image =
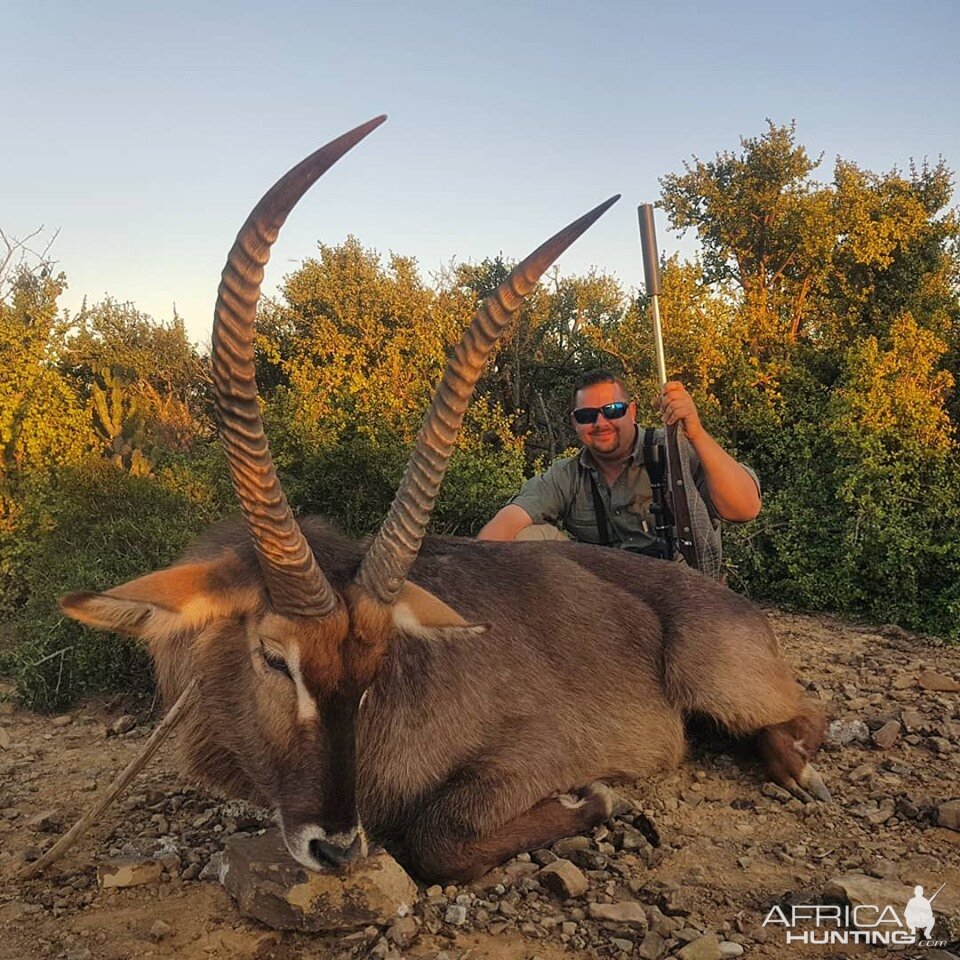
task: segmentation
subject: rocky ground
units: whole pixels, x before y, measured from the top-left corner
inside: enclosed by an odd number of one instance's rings
[[[768,783],[747,749],[707,734],[696,741],[683,767],[649,781],[618,785],[622,799],[611,821],[594,832],[521,857],[468,888],[421,887],[413,910],[343,935],[277,931],[245,916],[218,880],[219,854],[229,838],[256,834],[270,824],[264,812],[222,800],[177,780],[175,734],[119,804],[41,879],[17,882],[14,871],[47,849],[141,747],[150,727],[149,703],[138,713],[127,703],[88,704],[63,717],[40,717],[0,703],[0,952],[1,960],[150,958],[288,960],[317,957],[456,960],[556,960],[569,956],[701,960],[743,955],[750,958],[883,956],[946,958],[960,949],[960,668],[960,650],[938,647],[893,628],[869,628],[818,618],[771,613],[785,652],[832,721],[830,740],[816,762],[835,798],[831,804],[804,804]],[[933,936],[941,945],[892,950],[880,947],[786,945],[783,925],[762,925],[773,907],[824,902],[890,902],[900,914],[916,883],[929,895],[942,884]]]

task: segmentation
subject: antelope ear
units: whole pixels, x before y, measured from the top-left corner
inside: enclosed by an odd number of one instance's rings
[[[469,623],[460,615],[435,595],[406,579],[397,598],[391,609],[396,627],[406,633],[415,635],[440,639],[446,637],[483,634],[490,626],[484,623],[474,624]]]
[[[182,564],[138,578],[103,593],[81,592],[68,594],[60,600],[61,611],[88,626],[138,637],[153,638],[186,629],[196,628],[216,618],[228,617],[251,611],[259,605],[261,596],[259,585],[253,582],[234,555],[229,554],[216,560]]]

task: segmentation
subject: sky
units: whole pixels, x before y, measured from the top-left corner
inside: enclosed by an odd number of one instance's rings
[[[558,261],[562,274],[579,274],[595,266],[635,289],[643,283],[635,207],[659,197],[658,178],[764,133],[768,122],[795,122],[798,140],[823,161],[817,177],[828,181],[837,155],[879,172],[928,158],[960,169],[960,4],[955,0],[781,3],[761,2],[484,2],[331,3],[170,0],[161,3],[0,0],[0,68],[4,77],[0,158],[0,230],[20,238],[42,227],[40,245],[56,236],[50,254],[69,280],[61,305],[73,310],[109,295],[163,321],[181,315],[193,340],[207,344],[220,271],[236,232],[257,200],[285,170],[324,143],[381,112],[390,118],[316,184],[291,215],[273,252],[263,288],[267,294],[322,242],[335,245],[352,233],[367,247],[416,257],[425,278],[449,264],[497,255],[519,260],[558,229],[615,192],[624,198]],[[670,232],[658,211],[660,250],[694,256],[696,241]]]

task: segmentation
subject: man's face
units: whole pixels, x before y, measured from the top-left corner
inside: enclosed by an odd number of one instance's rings
[[[579,424],[574,420],[573,425],[580,441],[599,460],[616,461],[625,459],[632,450],[636,435],[636,404],[630,401],[625,416],[608,421],[601,412],[593,424]],[[613,402],[627,402],[629,399],[618,383],[599,383],[580,389],[575,396],[575,409],[590,407],[600,407]]]

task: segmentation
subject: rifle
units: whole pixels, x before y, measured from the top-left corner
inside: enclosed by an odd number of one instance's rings
[[[688,565],[699,570],[703,569],[697,546],[693,536],[693,528],[681,460],[678,433],[681,423],[667,426],[665,449],[663,444],[654,444],[652,462],[645,464],[650,477],[654,500],[651,510],[655,520],[656,535],[665,559],[674,560],[678,550]],[[662,389],[667,380],[659,306],[660,284],[659,262],[652,203],[638,206],[639,223],[646,289],[650,302],[659,385]],[[665,477],[663,467],[666,462]]]

